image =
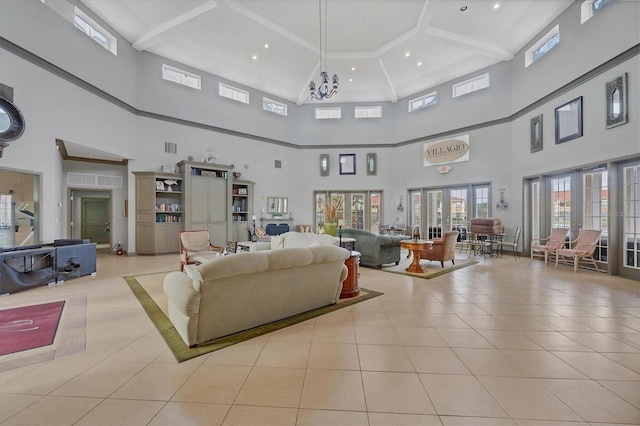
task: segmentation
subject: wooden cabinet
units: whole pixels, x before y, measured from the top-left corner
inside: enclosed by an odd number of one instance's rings
[[[232,239],[235,241],[246,241],[250,239],[249,227],[253,225],[253,188],[255,183],[251,181],[241,180],[234,180],[232,186],[231,215],[232,213],[233,234]]]
[[[351,251],[351,255],[344,262],[348,269],[348,274],[347,278],[343,282],[343,288],[341,292],[340,298],[347,298],[354,297],[358,295],[360,291],[359,284],[359,270],[360,253],[356,251]]]
[[[134,172],[136,179],[136,207],[135,211],[136,231],[136,253],[141,254],[177,253],[179,249],[178,234],[182,231],[183,219],[183,180],[180,174],[168,174],[152,172]]]
[[[225,246],[226,241],[232,239],[232,228],[230,224],[232,220],[232,215],[230,206],[232,189],[231,178],[232,166],[198,162],[183,161],[178,164],[184,177],[184,230],[209,230],[210,240],[214,245]]]

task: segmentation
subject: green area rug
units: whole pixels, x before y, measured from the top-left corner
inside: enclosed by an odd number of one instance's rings
[[[426,279],[431,279],[465,267],[471,266],[479,262],[472,259],[465,259],[455,258],[456,265],[452,264],[451,261],[446,262],[444,267],[441,266],[440,262],[436,261],[421,260],[420,264],[425,272],[423,273],[415,273],[406,271],[406,268],[412,263],[412,258],[407,259],[404,255],[399,264],[387,267],[382,267],[382,271],[411,276]]]
[[[383,293],[361,288],[359,296],[341,300],[336,304],[319,308],[284,319],[210,341],[193,348],[189,348],[182,339],[167,316],[167,300],[162,288],[163,280],[167,272],[133,276],[125,276],[124,279],[162,336],[178,362],[182,362],[268,333],[356,304],[382,295]]]

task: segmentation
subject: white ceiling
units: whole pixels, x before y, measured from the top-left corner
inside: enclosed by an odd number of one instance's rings
[[[511,58],[574,1],[567,0],[328,0],[326,70],[330,75],[337,73],[340,79],[339,93],[330,102],[392,102]],[[298,104],[313,103],[308,92],[309,81],[319,82],[320,65],[319,56],[319,0],[81,0],[84,4],[122,35],[138,50],[150,52]]]

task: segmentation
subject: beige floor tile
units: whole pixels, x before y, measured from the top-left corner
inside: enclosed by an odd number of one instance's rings
[[[322,342],[312,344],[309,356],[308,368],[313,369],[353,370],[359,370],[360,366],[357,347],[355,344],[331,343],[326,343]]]
[[[416,371],[420,373],[451,374],[471,375],[471,373],[460,360],[451,348],[427,347],[406,347],[405,349]]]
[[[453,312],[446,306],[442,303],[417,303],[417,311],[422,313],[435,314],[452,314]]]
[[[251,370],[248,366],[234,366],[211,364],[206,364],[199,367],[177,391],[171,398],[172,401],[185,402],[198,402],[207,403],[230,404],[234,401]]]
[[[542,350],[543,348],[536,344],[525,336],[523,332],[506,330],[478,330],[478,333],[493,345],[498,348],[511,349],[538,350]]]
[[[588,327],[590,329],[598,332],[605,333],[637,333],[637,330],[627,327],[609,318],[583,317],[577,317],[572,320]]]
[[[111,395],[112,398],[127,399],[155,400],[168,401],[196,370],[197,366],[193,365],[152,363],[147,366]]]
[[[587,333],[581,332],[563,332],[564,335],[577,342],[597,352],[620,352],[637,353],[638,349],[625,344],[618,340],[607,336],[601,333],[591,332]]]
[[[495,315],[495,318],[500,321],[500,329],[507,330],[532,331],[554,331],[551,327],[546,325],[537,319],[539,317],[511,315]]]
[[[353,324],[361,326],[390,326],[392,325],[386,313],[374,312],[361,312],[355,311],[353,314]]]
[[[313,342],[340,343],[355,343],[355,333],[353,325],[340,325],[342,324],[332,325],[318,323],[315,328],[313,338]]]
[[[70,425],[74,424],[100,403],[102,400],[98,398],[68,397],[60,396],[45,396],[32,403],[3,422],[3,425],[23,425],[27,426],[44,425]],[[1,404],[4,406],[6,401]]]
[[[317,325],[353,325],[353,312],[346,309],[342,309],[316,318],[315,323]]]
[[[325,426],[329,425],[334,426],[369,426],[369,421],[366,412],[341,411],[321,410],[317,410],[299,409],[296,425],[299,426]]]
[[[209,354],[203,364],[233,365],[238,366],[253,366],[257,360],[265,345],[268,339],[263,335],[264,339],[254,339],[224,348]]]
[[[613,338],[623,343],[633,347],[640,350],[640,333],[603,333],[605,336]]]
[[[548,389],[587,422],[606,422],[619,423],[640,424],[640,411],[635,407],[594,381],[586,380],[543,379],[539,382]]]
[[[633,381],[598,381],[598,383],[605,387],[626,401],[638,408],[640,408],[640,383]]]
[[[0,394],[0,423],[24,409],[42,397],[38,395],[5,394]]]
[[[511,418],[539,420],[566,421],[582,421],[580,417],[534,379],[506,377],[478,377],[478,379]]]
[[[367,406],[368,411],[391,413],[418,414],[437,414],[417,374],[413,373],[378,372],[368,372],[364,371],[362,375]]]
[[[514,421],[516,425],[521,426],[588,426],[589,424],[585,422],[577,422],[551,421],[535,420],[519,419],[515,419]],[[598,426],[614,426],[610,425],[598,424]]]
[[[51,392],[71,379],[85,371],[97,363],[96,359],[75,359],[72,357],[63,357],[65,358],[56,359],[32,369],[0,386],[0,393],[13,393],[45,395]]]
[[[498,349],[466,348],[454,348],[453,350],[464,364],[474,375],[489,376],[526,377],[530,376],[525,370],[512,361]]]
[[[446,416],[441,416],[440,418],[444,426],[515,426],[516,424],[513,420],[506,418],[494,418],[472,417]]]
[[[394,301],[382,301],[381,304],[384,310],[384,312],[389,313],[398,312],[402,313],[413,312],[419,312],[418,303],[412,302],[406,301],[408,302]]]
[[[379,413],[371,412],[369,415],[369,424],[372,426],[388,426],[392,425],[397,426],[441,426],[442,424],[438,416],[432,415],[405,414],[383,413]]]
[[[214,426],[221,425],[230,408],[230,405],[196,403],[174,402],[168,402],[156,415],[149,424],[151,426],[173,426],[177,425],[186,426],[205,426],[210,425]]]
[[[435,374],[420,374],[420,378],[426,389],[430,399],[439,415],[471,416],[480,417],[508,417],[504,411],[478,381],[474,376]]]
[[[305,369],[273,368],[266,368],[254,367],[239,393],[234,403],[241,405],[284,407],[297,408],[300,400],[305,373]]]
[[[300,342],[311,342],[314,330],[314,325],[310,324],[300,323],[268,334],[269,342],[279,341]]]
[[[406,346],[429,346],[446,347],[447,345],[434,328],[410,327],[395,327],[395,330],[402,344]]]
[[[636,381],[640,380],[640,375],[632,371],[618,363],[600,354],[589,352],[554,352],[554,355],[589,377],[596,380],[631,380]]]
[[[538,378],[565,378],[586,379],[586,376],[557,357],[550,352],[544,351],[508,350],[503,349],[502,353],[509,357],[512,362],[520,367],[527,372],[530,376]]]
[[[272,342],[267,342],[257,360],[255,365],[263,367],[278,367],[301,368],[305,368],[308,361],[309,351],[311,344],[306,342],[298,342],[278,341]]]
[[[502,324],[499,320],[494,317],[490,315],[460,315],[459,317],[470,327],[478,331],[483,330],[499,330],[503,328]]]
[[[415,370],[402,346],[374,345],[358,345],[358,351],[361,369],[364,371],[393,371],[414,372]]]
[[[463,321],[460,317],[454,314],[442,314],[438,313],[436,314],[426,313],[425,316],[429,323],[433,328],[440,329],[469,329],[470,327],[467,323]]]
[[[398,327],[431,327],[430,323],[425,315],[421,313],[409,312],[405,313],[397,312],[389,313],[387,315],[392,325]]]
[[[525,331],[524,335],[531,340],[546,350],[553,351],[584,351],[588,352],[592,350],[559,332],[551,331],[553,332],[541,331]]]
[[[400,344],[400,340],[393,327],[367,326],[357,325],[354,328],[356,339],[356,343],[361,344],[381,344],[398,345]]]
[[[90,426],[103,425],[107,426],[144,425],[148,423],[160,410],[165,403],[158,401],[128,400],[108,399],[102,402],[74,425],[83,426]]]
[[[58,388],[51,393],[53,395],[78,396],[101,397],[106,398],[146,367],[147,364],[142,362],[123,362],[106,360],[90,368]]]
[[[297,409],[287,408],[263,407],[257,407],[234,405],[230,410],[223,423],[224,426],[247,426],[251,425],[270,426],[294,426],[296,423]]]
[[[436,331],[449,347],[456,348],[494,348],[494,346],[477,332],[471,329],[446,329],[436,328]]]
[[[329,410],[366,411],[366,407],[361,374],[359,371],[310,370],[306,373],[302,395],[300,402],[300,408],[308,409]]]

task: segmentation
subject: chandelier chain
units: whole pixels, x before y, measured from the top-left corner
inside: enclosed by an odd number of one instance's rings
[[[334,74],[331,80],[331,84],[330,86],[328,73],[326,73],[328,36],[327,34],[328,22],[328,1],[324,0],[324,26],[323,25],[323,19],[322,0],[318,0],[319,22],[319,39],[320,71],[320,78],[321,80],[316,91],[316,85],[312,80],[309,84],[309,88],[311,99],[318,100],[328,99],[338,91],[339,81],[337,74]],[[322,33],[324,27],[324,39]]]

